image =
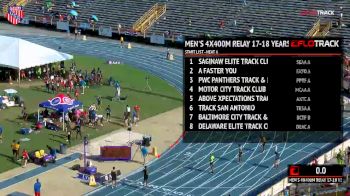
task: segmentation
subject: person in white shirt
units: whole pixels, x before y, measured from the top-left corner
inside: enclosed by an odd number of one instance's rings
[[[122,28],[121,24],[118,24],[118,31],[119,35],[121,32],[121,28]]]
[[[249,28],[249,33],[252,34],[254,33],[254,27],[252,25],[250,29]]]
[[[343,21],[343,9],[344,8],[340,7],[340,11],[339,24],[339,28],[340,28],[344,26],[345,26],[342,21]]]
[[[117,97],[119,101],[120,99],[121,91],[120,87],[117,87]]]

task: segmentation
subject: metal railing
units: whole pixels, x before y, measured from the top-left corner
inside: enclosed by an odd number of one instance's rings
[[[162,5],[160,5],[157,3],[151,7],[150,10],[149,10],[134,23],[133,26],[132,25],[134,31],[139,32],[145,33],[147,29],[148,29],[166,12],[166,4]]]
[[[319,32],[318,36],[323,37],[324,37],[328,34],[330,29],[332,25],[332,22],[330,21],[328,22],[327,23],[322,25],[323,27],[321,31]]]
[[[319,33],[320,27],[320,19],[318,19],[314,24],[310,31],[306,34],[306,37],[313,37],[318,31]]]

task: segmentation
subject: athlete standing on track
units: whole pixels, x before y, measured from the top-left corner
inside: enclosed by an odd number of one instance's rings
[[[40,183],[39,179],[37,179],[35,184],[34,185],[34,190],[35,196],[40,196],[41,183]]]
[[[274,167],[277,168],[279,167],[280,161],[280,155],[276,150],[275,155],[275,160]]]
[[[275,154],[279,153],[278,152],[278,146],[276,144],[275,149]]]
[[[215,157],[213,153],[211,153],[209,162],[210,164],[211,173],[214,173],[214,165]]]
[[[266,137],[265,136],[261,136],[260,140],[262,147],[262,152],[264,152],[266,143]]]
[[[114,166],[113,169],[111,172],[112,183],[111,187],[114,188],[116,187],[117,174]]]
[[[241,163],[242,159],[243,151],[243,149],[240,143],[238,146],[238,162]]]
[[[144,186],[148,186],[148,175],[149,177],[147,166],[145,166],[143,171],[144,177],[144,184],[143,182]]]

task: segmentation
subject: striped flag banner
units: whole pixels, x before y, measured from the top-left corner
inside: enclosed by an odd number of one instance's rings
[[[24,14],[23,7],[19,6],[11,6],[8,8],[7,19],[11,24],[17,25],[24,17]]]

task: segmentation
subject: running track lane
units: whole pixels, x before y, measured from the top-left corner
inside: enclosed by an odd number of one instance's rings
[[[47,167],[38,167],[34,169],[28,171],[24,173],[18,175],[6,180],[0,182],[0,190],[8,187],[28,179],[51,170],[57,167],[61,166],[74,160],[79,158],[80,157],[80,153],[74,153],[72,154],[57,160],[56,163],[49,163]]]

